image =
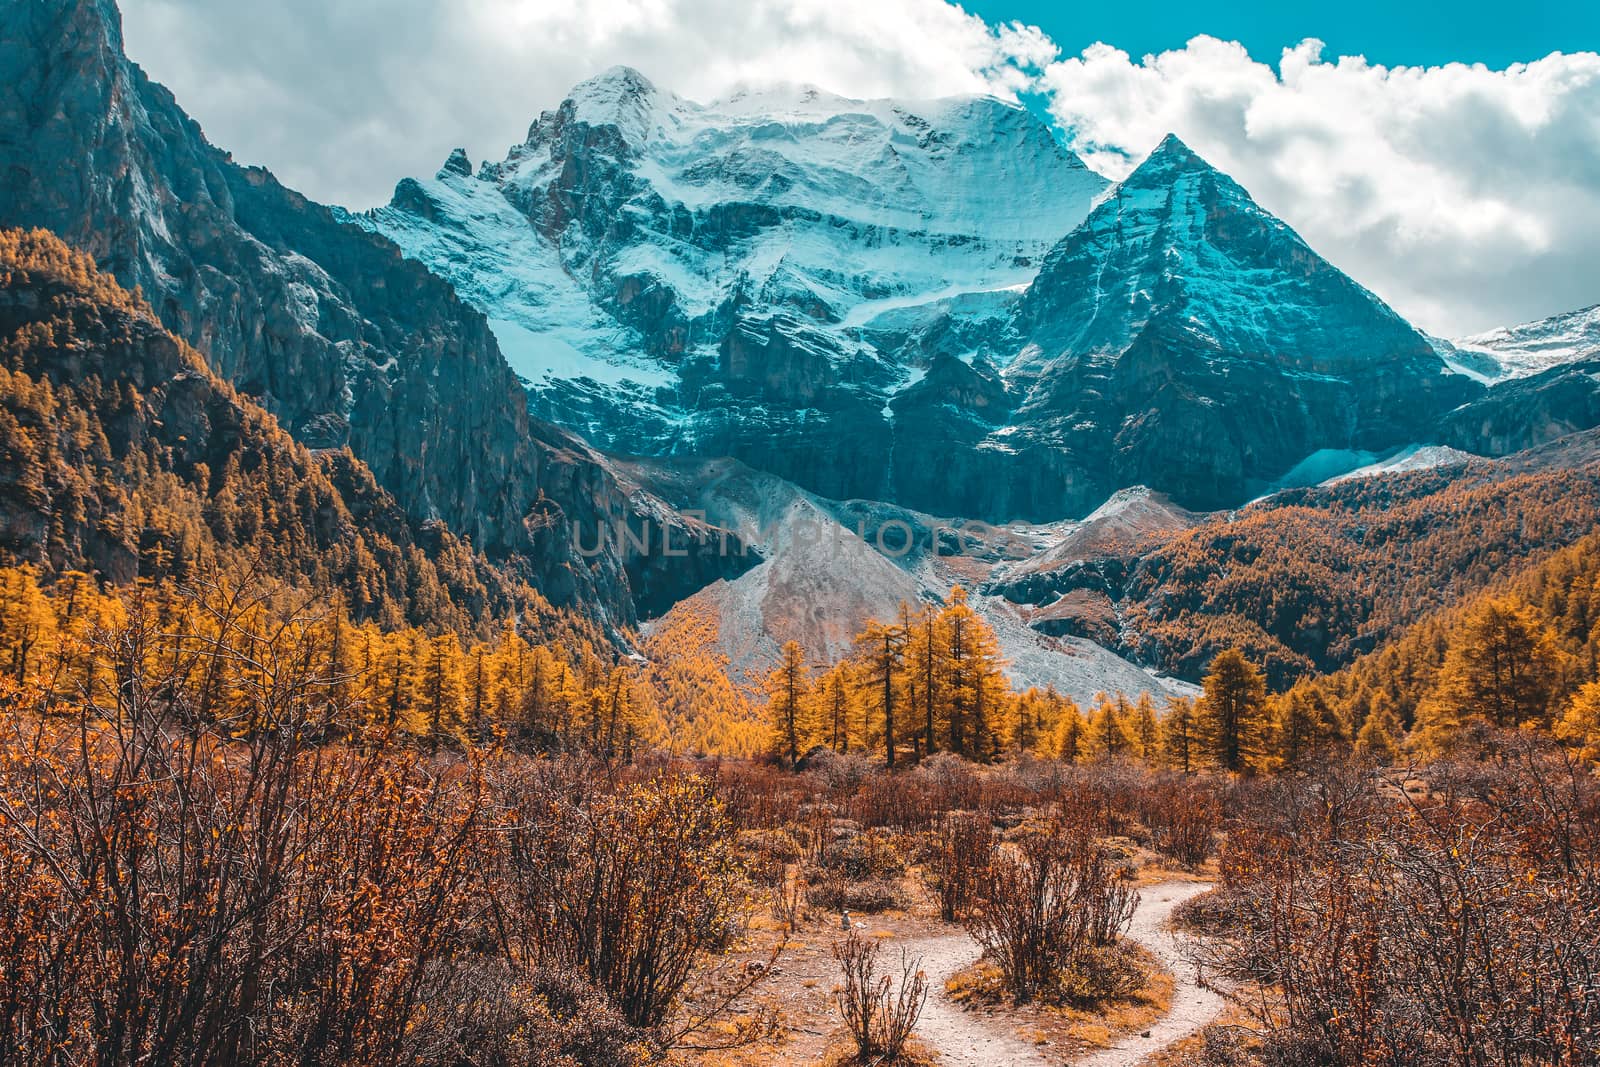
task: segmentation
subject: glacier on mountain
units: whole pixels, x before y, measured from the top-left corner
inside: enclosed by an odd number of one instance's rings
[[[719,359],[726,342],[740,327],[764,341],[776,334],[837,364],[884,359],[886,366],[861,376],[883,405],[903,371],[861,335],[905,309],[955,309],[966,293],[1013,294],[1030,279],[1049,246],[1083,217],[1106,181],[1086,169],[1031,113],[998,99],[973,97],[925,101],[851,100],[804,86],[748,90],[702,105],[659,89],[631,68],[614,68],[575,87],[559,108],[543,113],[505,160],[473,170],[458,151],[432,179],[402,181],[391,204],[356,218],[451,280],[463,296],[490,316],[514,369],[528,382],[540,409],[618,448],[655,451],[692,449],[693,431],[682,415],[704,398],[685,394],[685,371]],[[625,388],[616,398],[595,386]]]

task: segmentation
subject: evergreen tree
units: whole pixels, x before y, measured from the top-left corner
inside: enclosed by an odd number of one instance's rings
[[[924,606],[909,635],[906,656],[909,673],[915,681],[920,710],[914,705],[910,711],[918,717],[923,753],[929,756],[938,750],[938,734],[946,703],[944,684],[948,671],[946,651],[948,638],[942,616],[932,605]]]
[[[459,736],[464,725],[463,704],[465,686],[462,671],[462,651],[455,635],[447,633],[433,638],[426,643],[426,661],[421,678],[420,704],[427,721],[427,734],[430,750],[435,750],[445,741]]]
[[[1402,729],[1391,711],[1386,707],[1370,713],[1357,735],[1356,746],[1359,753],[1376,763],[1385,765],[1394,763],[1399,754],[1398,738]]]
[[[1503,728],[1513,728],[1529,722],[1547,723],[1560,681],[1562,658],[1552,633],[1529,608],[1506,598],[1493,598],[1472,612],[1458,632],[1451,635],[1449,649],[1434,689],[1419,711],[1425,732],[1436,739],[1454,732],[1475,719]]]
[[[903,668],[906,634],[899,626],[871,620],[856,638],[856,645],[861,661],[866,684],[883,727],[883,744],[888,768],[893,769],[896,763],[897,745],[895,713]]]
[[[38,665],[53,640],[56,629],[56,620],[49,601],[40,590],[32,566],[8,568],[0,577],[0,649],[4,649],[6,670],[18,680],[30,677],[31,669]]]
[[[768,675],[766,686],[773,733],[774,748],[792,768],[797,764],[802,751],[809,742],[809,725],[806,721],[806,706],[810,685],[805,654],[798,642],[790,641],[781,648],[779,665]]]
[[[1313,756],[1344,739],[1344,729],[1324,694],[1315,688],[1302,686],[1290,691],[1280,702],[1276,733],[1277,765],[1286,771],[1303,768]]]
[[[1148,692],[1142,692],[1133,709],[1129,730],[1132,736],[1134,750],[1139,759],[1151,767],[1159,766],[1161,757],[1160,746],[1160,732],[1153,701]]]
[[[1600,681],[1590,681],[1581,687],[1572,698],[1566,711],[1556,726],[1556,735],[1563,741],[1573,747],[1580,759],[1600,763]]]
[[[1212,763],[1227,772],[1244,772],[1256,769],[1261,756],[1266,692],[1263,676],[1237,649],[1229,649],[1219,654],[1213,661],[1203,683],[1203,694],[1199,706],[1200,732]]]
[[[820,686],[822,719],[826,724],[825,731],[828,745],[836,752],[845,753],[849,751],[851,730],[852,712],[856,699],[850,665],[844,662],[829,669]]]
[[[1134,742],[1128,731],[1126,723],[1128,708],[1125,700],[1120,694],[1114,699],[1101,692],[1097,698],[1096,706],[1090,717],[1088,727],[1088,753],[1098,760],[1108,760],[1128,755],[1134,747]]]
[[[1168,701],[1167,711],[1162,721],[1162,753],[1166,765],[1186,775],[1191,774],[1198,755],[1200,742],[1194,701],[1185,697],[1171,697]]]

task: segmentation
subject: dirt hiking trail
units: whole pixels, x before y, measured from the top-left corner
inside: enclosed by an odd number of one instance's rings
[[[908,941],[903,944],[910,957],[919,957],[931,991],[915,1033],[921,1043],[939,1054],[939,1063],[948,1067],[1058,1067],[1068,1061],[1075,1067],[1132,1067],[1144,1058],[1197,1032],[1221,1012],[1224,1002],[1218,994],[1197,984],[1193,965],[1180,954],[1184,937],[1165,928],[1176,906],[1212,888],[1208,883],[1170,882],[1144,887],[1126,935],[1153,953],[1175,978],[1170,1011],[1150,1027],[1147,1038],[1139,1033],[1130,1034],[1109,1047],[1069,1061],[1050,1056],[1015,1034],[1002,1017],[968,1011],[944,997],[944,985],[953,975],[976,962],[982,950],[965,932]]]

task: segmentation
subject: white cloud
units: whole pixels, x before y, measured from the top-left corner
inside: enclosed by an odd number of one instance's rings
[[[1296,227],[1310,244],[1425,328],[1450,336],[1600,302],[1600,55],[1559,54],[1501,71],[1458,64],[1429,68],[1385,68],[1351,56],[1325,63],[1314,39],[1285,50],[1278,69],[1253,61],[1239,45],[1198,36],[1181,50],[1135,59],[1103,44],[1049,66],[1042,80],[1054,114],[1086,161],[1113,176],[1121,176],[1169,130],[1242,183],[1263,205]]]
[[[1475,67],[1383,68],[1353,57],[1325,63],[1314,40],[1287,50],[1277,68],[1254,61],[1236,44],[1199,36],[1182,49],[1136,60],[1104,44],[1063,60],[1055,43],[1034,26],[991,26],[944,0],[310,0],[253,4],[195,0],[123,0],[129,53],[169,86],[215,141],[319,199],[363,207],[386,200],[398,177],[432,173],[452,147],[465,146],[474,159],[497,158],[574,84],[609,66],[625,62],[689,99],[710,99],[740,82],[801,81],[857,97],[1042,90],[1075,146],[1094,167],[1117,177],[1169,132],[1173,130],[1301,232],[1312,245],[1419,324],[1438,333],[1458,334],[1600,302],[1600,55],[1558,55],[1503,71]]]
[[[399,177],[434,171],[451,148],[464,145],[475,158],[500,158],[542,110],[555,107],[574,84],[614,64],[635,66],[660,85],[693,99],[710,99],[741,83],[808,82],[852,96],[930,96],[983,92],[1009,95],[1024,87],[1058,51],[1039,29],[1015,24],[994,28],[943,0],[409,0],[279,0],[264,4],[220,3],[215,0],[122,0],[129,53],[172,89],[214,140],[245,159],[270,165],[283,180],[317,198],[361,207],[385,201]]]

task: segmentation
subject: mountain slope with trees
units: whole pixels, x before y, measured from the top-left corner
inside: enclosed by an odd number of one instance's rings
[[[169,579],[183,583],[214,571],[257,572],[341,600],[354,617],[396,626],[408,624],[467,633],[525,609],[554,615],[546,600],[503,568],[496,567],[439,522],[414,524],[347,448],[312,452],[285,433],[273,417],[216,377],[193,349],[167,332],[145,303],[47,231],[0,230],[0,546],[10,558],[33,563],[49,576],[79,570],[116,584]]]

